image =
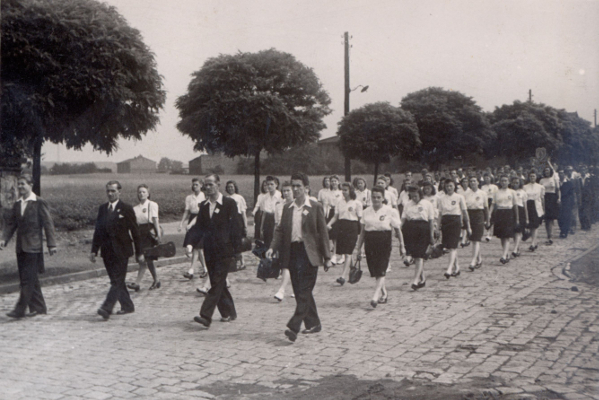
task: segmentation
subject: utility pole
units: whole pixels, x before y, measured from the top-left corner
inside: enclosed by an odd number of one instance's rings
[[[595,109],[594,112],[594,126],[596,129],[597,125],[597,109]]]
[[[345,31],[344,36],[345,74],[344,105],[344,116],[348,115],[349,111],[350,83],[349,60],[349,33]],[[345,156],[345,182],[351,182],[351,159],[347,156]]]
[[[529,89],[529,102],[532,103],[532,91],[533,90]]]

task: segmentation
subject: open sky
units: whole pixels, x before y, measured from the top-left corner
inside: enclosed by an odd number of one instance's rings
[[[193,143],[176,129],[178,113],[174,106],[176,98],[185,93],[193,72],[199,70],[208,57],[239,52],[252,52],[272,48],[293,54],[297,59],[314,70],[332,99],[333,113],[326,118],[327,129],[322,132],[322,138],[334,136],[343,113],[344,70],[343,33],[347,30],[352,37],[350,59],[351,87],[370,85],[367,92],[354,91],[351,95],[350,108],[378,101],[387,101],[396,106],[407,93],[433,86],[459,91],[471,97],[486,111],[515,100],[526,100],[531,88],[534,101],[576,112],[585,119],[593,122],[593,111],[599,104],[599,0],[268,0],[108,0],[128,21],[130,25],[140,30],[146,43],[156,55],[158,71],[163,75],[167,98],[160,125],[140,141],[119,141],[119,149],[109,157],[88,148],[81,151],[68,150],[63,146],[46,144],[43,149],[45,161],[75,162],[90,161],[121,161],[141,154],[155,160],[166,157],[187,162],[199,154],[193,152]]]

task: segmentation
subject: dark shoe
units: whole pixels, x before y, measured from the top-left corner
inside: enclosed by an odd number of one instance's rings
[[[420,282],[419,282],[417,286],[419,287],[417,288],[421,288],[425,287],[426,283],[426,281],[422,281]]]
[[[206,278],[208,275],[207,271],[202,271],[204,272],[200,273],[199,278],[202,279]],[[193,278],[193,275],[192,276]]]
[[[480,269],[482,267],[483,263],[481,260],[480,262],[475,265],[476,270],[477,269]]]
[[[235,318],[233,318],[230,316],[226,317],[223,317],[219,320],[222,322],[230,322],[235,320]]]
[[[502,264],[506,264],[507,262],[507,260],[506,259],[502,257],[501,259],[500,257],[500,261]]]
[[[460,275],[461,271],[459,270],[456,272],[454,272],[450,275],[453,277],[458,277]]]
[[[40,314],[44,314],[46,313],[42,313],[37,311],[32,311],[29,313],[25,314],[25,317],[34,317]]]
[[[476,268],[476,265],[469,265],[468,268],[471,269],[469,270],[473,272]]]
[[[388,300],[388,296],[383,297],[379,298],[378,303],[379,304],[386,304]]]
[[[19,319],[25,317],[25,313],[17,313],[16,310],[14,310],[6,314],[9,317]]]
[[[377,301],[371,300],[370,305],[374,308],[376,308],[378,304],[378,302]]]
[[[512,256],[515,258],[519,257],[520,256],[520,252],[512,252]]]
[[[548,245],[552,245],[553,243],[554,242],[550,239],[546,241],[545,244]]]
[[[297,338],[297,333],[296,333],[289,329],[286,329],[284,333],[287,338],[292,342],[295,342]]]
[[[411,285],[411,289],[415,291],[419,289],[419,285],[417,284],[412,283]]]
[[[302,331],[302,334],[311,334],[320,332],[322,329],[321,325],[317,325],[311,328],[307,329],[306,329]]]
[[[123,315],[127,314],[132,313],[135,311],[133,310],[120,310],[115,313],[118,315]]]
[[[445,271],[444,275],[446,279],[451,279],[449,278],[453,275],[451,274],[450,274],[446,272]]]
[[[283,295],[279,293],[278,293],[273,297],[279,302],[280,302],[284,299],[284,295]]]
[[[195,316],[194,319],[194,321],[202,325],[207,328],[211,327],[210,326],[210,322],[206,319],[200,316]]]
[[[345,282],[346,282],[344,278],[341,277],[337,279],[336,282],[340,284],[342,286],[343,286]]]
[[[141,286],[135,283],[128,283],[127,285],[127,289],[128,288],[135,291],[135,292],[139,292]]]
[[[101,316],[105,321],[109,319],[110,315],[110,312],[101,308],[100,307],[97,311],[97,314]]]
[[[161,286],[161,282],[159,281],[155,282],[150,286],[149,290],[159,289]]]
[[[196,288],[196,290],[197,292],[206,296],[208,293],[208,292],[205,287],[201,287],[203,288]]]
[[[536,248],[534,248],[536,247],[532,245],[529,247],[529,251],[534,252]]]
[[[191,280],[192,280],[194,276],[193,274],[188,274],[190,273],[186,272],[183,275],[183,277],[188,279]]]

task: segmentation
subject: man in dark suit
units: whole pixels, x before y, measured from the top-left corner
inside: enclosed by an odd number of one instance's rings
[[[117,181],[109,181],[106,186],[106,191],[108,199],[108,203],[100,205],[94,233],[90,260],[95,263],[98,250],[100,250],[111,284],[110,289],[104,302],[97,312],[104,320],[108,320],[117,301],[121,304],[121,308],[116,314],[125,314],[134,312],[134,306],[126,286],[125,281],[127,271],[128,259],[134,254],[133,249],[134,245],[138,262],[145,262],[140,246],[140,236],[133,208],[120,200],[121,184]]]
[[[282,268],[288,268],[296,300],[296,311],[289,321],[285,333],[289,340],[295,342],[303,321],[305,329],[302,333],[310,334],[320,332],[322,328],[312,292],[317,278],[318,266],[325,264],[325,272],[331,267],[328,230],[322,206],[316,201],[310,200],[307,194],[309,183],[307,175],[300,173],[294,173],[291,177],[291,185],[295,200],[291,204],[284,206],[280,224],[276,228],[274,238],[270,248],[265,256],[270,257],[278,251]]]
[[[48,205],[43,199],[32,192],[32,179],[30,175],[23,175],[18,178],[17,183],[19,198],[14,204],[11,215],[6,221],[6,225],[3,232],[3,238],[0,242],[0,251],[4,248],[16,231],[16,242],[17,263],[19,272],[21,290],[19,299],[13,311],[9,312],[7,316],[14,318],[30,317],[39,314],[46,314],[47,310],[39,282],[38,273],[44,273],[42,230],[45,232],[49,254],[53,255],[56,251],[55,231]],[[30,312],[26,314],[27,306]]]
[[[208,328],[211,324],[214,311],[217,306],[221,316],[221,321],[226,322],[235,320],[237,316],[232,296],[227,287],[226,280],[230,268],[235,266],[235,256],[241,246],[242,228],[238,214],[237,204],[232,198],[223,196],[220,192],[220,179],[218,175],[213,174],[205,177],[204,185],[206,200],[201,203],[195,226],[197,234],[195,240],[199,242],[203,240],[204,255],[211,285],[202,305],[199,316],[193,317],[195,321]],[[194,249],[197,243],[192,243]]]

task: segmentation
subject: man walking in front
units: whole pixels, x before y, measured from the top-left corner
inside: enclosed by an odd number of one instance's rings
[[[120,201],[121,185],[118,181],[109,181],[106,186],[108,202],[100,206],[97,218],[90,257],[91,262],[95,263],[99,249],[110,280],[111,286],[103,305],[96,311],[104,320],[108,320],[117,301],[121,304],[121,309],[116,313],[120,315],[134,312],[134,306],[126,286],[125,281],[127,271],[128,259],[134,254],[132,244],[134,247],[138,262],[144,262],[144,257],[141,253],[140,242],[140,236],[133,207]]]
[[[316,201],[310,200],[307,194],[309,183],[308,177],[302,173],[294,173],[291,177],[291,185],[295,201],[284,208],[280,223],[275,230],[275,235],[266,256],[270,258],[274,252],[279,252],[281,267],[289,269],[292,284],[296,300],[296,309],[294,314],[287,324],[288,329],[284,332],[290,341],[295,342],[303,321],[305,329],[302,333],[309,334],[320,332],[322,328],[312,291],[316,283],[318,266],[325,264],[325,271],[331,267],[328,231],[322,206]]]
[[[212,174],[205,177],[204,187],[207,199],[200,204],[199,213],[197,217],[195,228],[199,234],[193,240],[203,241],[205,259],[211,285],[202,305],[199,316],[194,317],[194,321],[209,329],[214,311],[217,306],[221,316],[221,321],[226,322],[235,320],[237,316],[232,296],[227,287],[226,279],[230,268],[235,266],[235,256],[241,246],[242,230],[236,202],[232,198],[223,196],[220,192],[220,179],[218,175]],[[197,243],[191,243],[195,249]]]

